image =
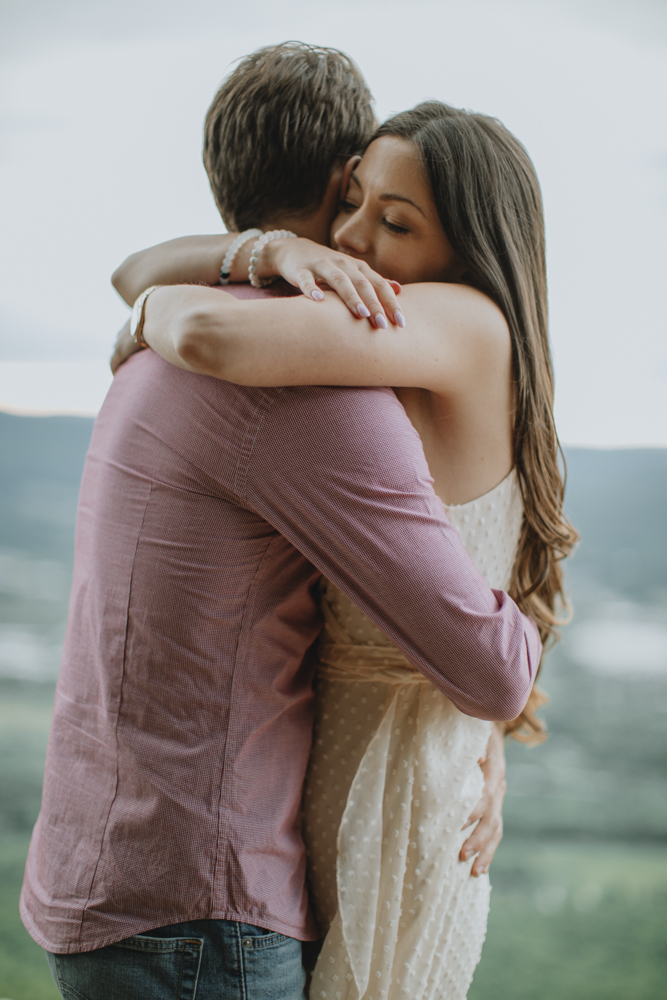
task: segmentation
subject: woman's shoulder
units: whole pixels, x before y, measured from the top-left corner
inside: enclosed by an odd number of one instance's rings
[[[403,286],[401,293],[401,302],[409,301],[411,305],[439,314],[445,309],[459,313],[462,319],[468,318],[470,323],[475,323],[497,329],[507,331],[507,322],[501,310],[487,294],[469,285],[445,282],[423,282]]]
[[[458,332],[461,343],[466,345],[466,352],[477,347],[486,351],[506,353],[511,347],[508,323],[501,309],[483,292],[468,285],[441,282],[407,284],[401,291],[400,300],[405,309],[407,315],[429,325],[438,326],[446,323],[450,337]]]

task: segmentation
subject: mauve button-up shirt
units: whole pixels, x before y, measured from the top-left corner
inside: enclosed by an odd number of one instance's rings
[[[477,572],[435,494],[418,436],[393,392],[382,388],[247,388],[178,370],[149,350],[132,358],[117,374],[95,425],[81,485],[70,614],[48,748],[42,809],[31,842],[21,903],[23,921],[36,942],[54,953],[83,953],[160,926],[202,918],[241,920],[305,940],[317,936],[307,905],[300,800],[311,740],[313,648],[320,626],[313,588],[323,572],[345,591],[435,685],[467,714],[490,719],[513,719],[527,700],[540,651],[538,632],[503,592],[492,591]]]

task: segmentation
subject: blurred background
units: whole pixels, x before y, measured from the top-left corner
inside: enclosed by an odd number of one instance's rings
[[[667,343],[663,288],[667,271],[667,2],[663,0],[349,0],[270,3],[154,0],[0,0],[0,517],[0,996],[17,1000],[57,998],[43,955],[22,928],[16,906],[28,840],[39,806],[43,760],[67,609],[78,484],[94,417],[110,382],[107,357],[128,311],[109,286],[109,273],[131,251],[178,235],[221,230],[200,157],[202,118],[219,83],[238,58],[257,47],[291,38],[342,48],[357,60],[373,88],[379,118],[431,97],[498,116],[525,143],[537,166],[545,197],[553,345],[557,379],[557,418],[568,461],[567,511],[584,538],[567,571],[576,616],[545,664],[542,684],[552,699],[543,711],[552,736],[538,749],[510,745],[505,838],[490,873],[494,887],[488,938],[469,1000],[654,1000],[665,995],[667,968]]]

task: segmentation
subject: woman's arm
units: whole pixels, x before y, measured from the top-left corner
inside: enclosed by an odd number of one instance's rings
[[[224,257],[237,233],[228,234],[205,236],[190,236],[172,240],[140,251],[128,257],[116,270],[112,276],[112,285],[130,307],[145,288],[158,284],[195,284],[218,285],[220,269]]]
[[[317,304],[304,297],[256,301],[239,301],[219,290],[183,286],[158,289],[147,299],[143,335],[146,342],[169,362],[187,370],[210,375],[239,384],[257,386],[292,385],[361,385],[414,386],[446,393],[470,373],[478,375],[487,367],[497,373],[499,364],[507,364],[509,357],[509,333],[502,313],[486,296],[468,286],[436,283],[406,286],[400,295],[408,329],[374,329],[367,320],[355,318],[336,295],[326,292],[325,301]]]

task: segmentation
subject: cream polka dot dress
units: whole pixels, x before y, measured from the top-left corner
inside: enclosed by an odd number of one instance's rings
[[[470,877],[471,864],[458,861],[459,848],[470,833],[460,829],[482,792],[483,778],[478,762],[485,750],[492,724],[463,714],[419,673],[363,613],[329,581],[323,581],[321,592],[325,626],[321,643],[315,737],[305,789],[304,832],[308,854],[311,898],[325,940],[311,983],[310,1000],[464,1000],[485,938],[490,889],[488,876]],[[523,507],[515,471],[494,489],[472,503],[445,508],[478,569],[494,588],[507,588],[522,527]]]

